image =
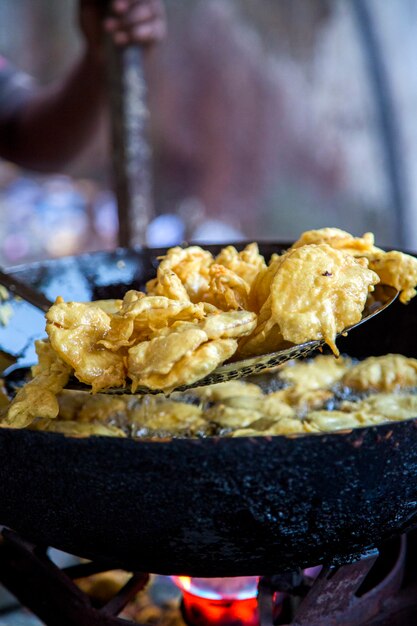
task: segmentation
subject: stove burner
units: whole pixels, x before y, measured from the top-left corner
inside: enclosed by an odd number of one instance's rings
[[[407,551],[405,536],[387,543],[378,551],[370,552],[354,563],[337,566],[324,566],[318,575],[310,576],[308,570],[261,578],[258,587],[258,597],[235,601],[230,598],[218,601],[213,609],[213,599],[200,599],[196,605],[193,599],[185,597],[183,603],[183,616],[186,623],[195,626],[211,624],[255,626],[349,626],[414,626],[417,622],[417,574],[415,568],[417,549],[417,533],[410,532]],[[97,606],[72,580],[115,569],[117,565],[105,565],[94,562],[74,566],[60,570],[48,557],[46,548],[33,545],[13,531],[4,528],[0,536],[0,582],[48,626],[127,626],[130,622],[117,617],[124,608],[147,583],[149,576],[137,571],[123,588],[103,606]],[[235,605],[231,615],[226,612],[234,601]],[[406,573],[402,587],[404,568]]]

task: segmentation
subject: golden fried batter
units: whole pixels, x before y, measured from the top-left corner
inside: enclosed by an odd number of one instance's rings
[[[205,411],[204,416],[208,421],[213,422],[222,428],[227,429],[234,429],[247,427],[255,421],[264,417],[262,411],[258,411],[253,408],[249,407],[248,408],[242,407],[229,406],[225,404],[219,404]]]
[[[256,323],[256,315],[246,311],[230,311],[226,313],[210,314],[197,325],[185,322],[176,324],[160,333],[149,341],[139,343],[129,349],[127,362],[129,375],[132,380],[134,390],[139,386],[145,386],[151,389],[163,389],[168,391],[185,384],[191,384],[208,374],[220,364],[232,356],[237,348],[236,338],[250,333]]]
[[[236,352],[237,343],[235,339],[218,339],[208,341],[201,345],[190,354],[185,355],[179,360],[172,364],[172,367],[167,374],[161,374],[157,372],[151,371],[145,374],[142,371],[140,362],[133,359],[129,356],[129,367],[133,390],[142,385],[150,389],[161,390],[168,392],[186,384],[191,384],[203,378],[213,371],[217,366],[232,356]]]
[[[369,261],[369,268],[378,274],[381,284],[392,286],[400,292],[400,301],[405,304],[416,295],[417,275],[417,258],[398,251],[385,252],[374,245],[374,237],[372,233],[365,233],[362,238],[356,238],[344,231],[334,228],[324,228],[319,230],[306,231],[292,247],[293,248],[308,244],[326,243],[334,248],[351,254],[357,257],[366,257]]]
[[[168,295],[163,289],[158,277],[166,272],[172,272],[178,276],[188,295],[192,302],[201,302],[208,290],[209,282],[209,270],[210,266],[213,262],[213,256],[207,251],[198,246],[191,246],[187,248],[182,248],[177,246],[168,250],[167,254],[161,258],[157,271],[157,277],[148,282],[146,286],[148,295]]]
[[[378,418],[374,421],[367,423],[363,416],[357,412],[347,412],[339,410],[321,410],[311,412],[306,419],[306,423],[313,429],[323,432],[330,432],[340,430],[348,430],[359,427],[372,424],[382,423],[385,421],[383,417]]]
[[[126,376],[126,370],[122,355],[108,351],[100,346],[99,342],[110,330],[110,315],[106,313],[99,307],[92,307],[87,304],[72,302],[68,303],[60,302],[51,307],[46,316],[47,323],[46,328],[52,347],[65,363],[71,366],[79,380],[92,386],[94,392],[107,388],[123,386]]]
[[[370,357],[359,363],[347,371],[341,380],[341,384],[358,392],[369,391],[394,391],[400,388],[414,387],[417,386],[417,360],[397,354],[388,354],[388,355],[377,357]]]
[[[239,253],[234,246],[227,246],[221,250],[215,259],[215,263],[223,266],[236,274],[247,283],[248,286],[250,287],[260,271],[266,268],[265,258],[260,254],[257,243],[250,243]]]
[[[334,353],[338,355],[335,339],[337,333],[360,321],[369,291],[379,280],[378,276],[368,268],[365,261],[334,249],[326,244],[301,246],[292,250],[276,260],[276,270],[270,285],[270,293],[261,310],[260,317],[261,322],[250,338],[243,343],[243,355],[258,352],[261,344],[263,350],[268,344],[271,352],[283,346],[274,346],[270,338],[270,333],[278,328],[284,340],[295,344],[299,344],[315,339],[324,339]],[[260,329],[263,334],[259,344]]]
[[[33,422],[30,426],[30,430],[35,430],[60,433],[73,437],[88,437],[94,435],[99,436],[126,437],[126,434],[120,429],[114,426],[103,424],[99,422],[89,422],[67,421],[43,419],[40,419]]]
[[[345,357],[340,357],[336,359],[330,355],[317,355],[314,359],[310,359],[302,361],[291,361],[279,374],[279,378],[287,383],[304,391],[309,390],[313,390],[331,386],[342,378],[344,374],[348,371],[352,364],[351,360]]]
[[[202,409],[198,406],[184,402],[153,399],[148,403],[145,399],[132,410],[129,415],[131,424],[134,426],[134,432],[143,436],[151,436],[157,434],[164,436],[186,434],[190,435],[198,433],[199,431],[204,432],[206,425],[206,421],[202,416]]]
[[[328,227],[316,230],[305,231],[298,240],[292,245],[291,249],[299,248],[305,245],[318,244],[324,243],[330,245],[331,247],[356,256],[361,256],[368,253],[372,253],[380,250],[374,246],[374,235],[371,233],[366,233],[361,237],[354,237],[349,233],[340,229]]]
[[[220,402],[228,398],[239,397],[258,396],[262,396],[262,390],[258,385],[240,380],[223,382],[193,389],[192,393],[203,401],[210,402]]]
[[[363,424],[376,423],[376,420],[387,421],[399,421],[417,416],[417,394],[383,393],[379,393],[370,396],[358,402],[344,402],[341,407],[343,411],[351,411],[358,415],[362,419]]]
[[[391,286],[400,291],[400,301],[405,304],[416,295],[417,275],[417,259],[411,256],[398,251],[384,252],[380,251],[369,256],[369,267],[379,275],[381,283]]]
[[[133,390],[140,386],[169,393],[181,386],[194,384],[227,360],[267,353],[312,340],[324,340],[337,356],[336,335],[360,320],[368,295],[379,281],[397,288],[404,303],[414,296],[417,279],[417,259],[396,251],[386,253],[375,246],[371,232],[357,238],[339,229],[327,228],[306,232],[286,253],[272,255],[268,267],[254,242],[239,252],[232,246],[224,247],[216,257],[198,246],[171,248],[160,260],[155,279],[148,282],[147,293],[131,290],[120,300],[99,301],[90,303],[64,302],[60,297],[46,315],[49,341],[38,344],[39,364],[33,368],[34,379],[20,391],[0,419],[0,425],[25,426],[36,418],[56,418],[58,411],[57,396],[72,373],[95,392],[132,383]],[[380,390],[387,391],[406,386],[417,386],[416,361],[389,354],[385,361],[370,362],[352,367],[348,359],[336,361],[330,357],[319,357],[313,364],[308,362],[281,369],[279,377],[288,387],[265,395],[259,387],[235,383],[195,392],[202,402],[215,403],[209,419],[222,428],[240,413],[245,427],[255,431],[254,422],[265,432],[281,432],[287,419],[291,433],[320,427],[307,421],[311,411],[324,410],[334,398],[334,386],[340,384],[358,391]],[[122,398],[106,398],[102,403],[72,395],[62,394],[60,421],[95,424],[115,420],[137,409],[137,405]]]
[[[223,311],[248,309],[249,284],[237,274],[231,270],[219,264],[214,264],[210,267],[209,274],[209,288],[207,292],[204,296],[204,300],[214,305]]]
[[[0,426],[12,428],[23,428],[27,426],[37,417],[51,419],[57,418],[59,410],[57,395],[66,385],[72,370],[52,349],[48,341],[37,341],[35,345],[39,361],[33,369],[34,378],[19,390],[9,406],[2,409],[0,420]]]

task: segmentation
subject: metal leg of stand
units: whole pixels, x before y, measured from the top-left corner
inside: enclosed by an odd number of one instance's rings
[[[80,590],[70,577],[81,577],[104,571],[108,571],[114,568],[93,563],[68,568],[66,573],[56,566],[48,557],[45,548],[40,548],[23,539],[13,531],[4,528],[0,536],[0,581],[20,602],[37,616],[48,626],[125,626],[130,623],[116,617],[126,605],[146,584],[149,578],[148,574],[134,573],[128,582],[107,604],[100,608],[95,608],[86,594]]]

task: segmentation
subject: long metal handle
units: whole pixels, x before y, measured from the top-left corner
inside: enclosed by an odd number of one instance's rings
[[[110,100],[114,185],[118,207],[119,225],[119,246],[144,245],[146,242],[146,229],[152,214],[150,160],[150,150],[147,138],[148,112],[146,101],[146,82],[144,77],[141,47],[134,45],[117,48],[109,38],[107,44],[108,79]]]
[[[19,297],[45,312],[47,312],[53,303],[40,292],[34,289],[28,285],[0,270],[0,285],[4,285],[7,289],[10,292],[14,295]]]

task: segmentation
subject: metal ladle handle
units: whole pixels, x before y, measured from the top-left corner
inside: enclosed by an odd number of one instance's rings
[[[53,303],[41,293],[27,284],[20,281],[13,276],[11,276],[0,270],[0,285],[3,285],[12,294],[28,302],[42,311],[47,312]]]
[[[147,131],[149,116],[147,104],[147,90],[143,67],[143,52],[140,45],[116,46],[108,35],[107,40],[107,66],[110,106],[114,186],[117,202],[119,222],[119,246],[146,245],[146,230],[152,215],[150,160],[151,153],[147,137]]]

